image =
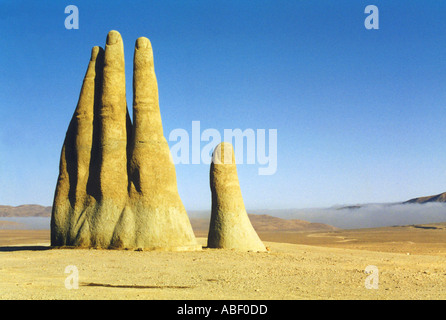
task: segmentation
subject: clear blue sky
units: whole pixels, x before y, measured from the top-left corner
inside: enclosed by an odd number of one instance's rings
[[[57,178],[60,153],[66,130],[75,108],[92,46],[104,46],[108,30],[118,30],[124,39],[128,102],[131,107],[133,43],[140,36],[149,37],[153,47],[165,136],[176,127],[190,131],[192,121],[201,121],[201,128],[278,129],[277,173],[270,176],[259,176],[256,165],[238,165],[239,176],[246,207],[252,209],[323,207],[335,204],[402,201],[412,197],[446,192],[446,1],[331,1],[266,0],[146,1],[35,1],[1,0],[0,5],[0,204],[13,205],[32,203],[51,205]],[[179,191],[186,209],[210,209],[209,165],[176,165]],[[78,31],[64,29],[65,6],[76,4],[80,15]],[[379,8],[379,30],[366,30],[364,8],[371,3]]]

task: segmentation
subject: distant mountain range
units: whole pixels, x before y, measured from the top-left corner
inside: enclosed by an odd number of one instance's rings
[[[47,217],[51,216],[51,212],[52,208],[51,206],[43,206],[37,205],[31,204],[33,205],[22,205],[14,207],[15,206],[10,206],[0,205],[0,217]]]
[[[334,219],[337,215],[320,215],[321,210],[317,211],[318,215],[311,214],[307,215],[301,215],[301,218],[314,221],[320,220],[329,224],[319,223],[314,223],[298,219],[299,215],[295,213],[300,210],[288,209],[290,210],[261,210],[253,211],[257,214],[249,214],[250,219],[253,226],[258,232],[266,232],[283,231],[288,232],[311,231],[332,231],[338,229],[330,224],[336,224]],[[10,206],[0,205],[0,217],[50,217],[52,208],[49,206],[42,206],[33,204],[33,205]],[[189,215],[191,223],[195,231],[199,231],[202,233],[206,233],[209,227],[210,211],[190,211]],[[440,194],[415,198],[402,202],[379,204],[385,207],[394,205],[415,204],[442,203],[446,203],[446,192]],[[359,204],[355,205],[341,206],[329,208],[336,210],[353,210],[365,208],[373,208],[373,204]],[[281,218],[275,216],[278,214]]]
[[[402,202],[406,204],[413,203],[417,203],[421,204],[433,202],[446,202],[446,192],[440,194],[431,196],[420,197],[408,200],[409,201]]]
[[[437,203],[446,203],[446,192],[440,194],[429,196],[419,197],[415,198],[402,202],[390,203],[386,203],[380,205],[393,205],[412,204],[416,204]],[[367,206],[367,204],[359,204],[355,205],[341,206],[336,208],[337,210],[352,209],[350,210],[359,209]]]
[[[326,231],[324,232],[339,230],[339,228],[321,223],[312,223],[307,221],[296,219],[284,219],[264,214],[248,214],[251,222],[254,228],[257,232],[274,232],[278,231],[283,232],[301,232]],[[209,226],[209,218],[191,218],[190,221],[195,232],[207,233]]]

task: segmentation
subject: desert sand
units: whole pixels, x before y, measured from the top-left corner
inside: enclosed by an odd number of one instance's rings
[[[184,299],[188,300],[217,299],[265,299],[269,300],[288,299],[446,299],[446,232],[443,224],[426,226],[415,226],[302,233],[258,233],[268,248],[268,252],[240,252],[224,249],[208,249],[192,252],[173,252],[79,249],[49,249],[49,230],[0,230],[0,299]],[[79,271],[79,289],[65,289],[65,268],[69,265],[75,265]],[[369,265],[377,266],[379,273],[379,289],[366,289],[365,282],[367,275],[364,270]],[[207,240],[197,232],[198,240],[205,247]]]

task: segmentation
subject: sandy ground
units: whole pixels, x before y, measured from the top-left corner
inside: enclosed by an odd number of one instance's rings
[[[356,249],[381,252],[399,253],[415,255],[437,255],[446,257],[446,223],[438,223],[438,224],[386,227],[365,229],[347,230],[343,230],[332,232],[308,233],[273,233],[259,233],[262,239],[267,241],[280,242],[338,248],[351,249]]]
[[[388,299],[446,299],[446,262],[445,251],[428,254],[413,254],[352,249],[332,246],[335,241],[344,240],[339,234],[300,234],[299,237],[321,242],[321,239],[329,239],[322,243],[309,245],[264,241],[270,249],[269,253],[239,252],[228,250],[206,249],[199,252],[172,252],[114,251],[87,249],[50,249],[48,239],[49,231],[0,230],[0,299],[185,299],[189,300],[214,299]],[[365,268],[370,265],[377,266],[379,273],[378,289],[367,289],[365,285],[366,277]],[[79,273],[79,288],[70,290],[65,287],[65,279],[72,274],[64,272],[68,265],[75,265]],[[387,242],[383,241],[381,247],[391,247]],[[432,229],[418,229],[429,232],[440,231]],[[206,238],[198,238],[205,247]],[[433,239],[425,247],[435,246]],[[339,247],[344,245],[348,242],[338,242]]]

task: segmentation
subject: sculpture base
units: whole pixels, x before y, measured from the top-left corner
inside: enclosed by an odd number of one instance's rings
[[[166,247],[158,247],[136,248],[117,248],[109,247],[111,248],[94,247],[72,246],[51,246],[51,249],[83,249],[104,250],[116,250],[139,251],[155,251],[162,252],[160,251],[169,252],[178,252],[197,251],[201,251],[202,249],[202,245],[192,245],[188,246]]]

